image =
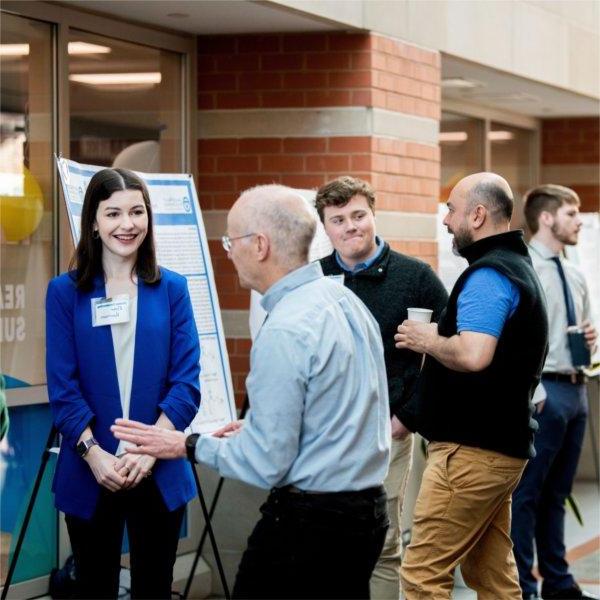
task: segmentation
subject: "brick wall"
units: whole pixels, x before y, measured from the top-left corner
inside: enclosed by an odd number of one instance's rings
[[[278,110],[299,109],[293,120],[299,127],[295,133],[261,132],[252,136],[213,135],[198,140],[198,184],[200,204],[204,212],[222,213],[229,209],[241,191],[255,185],[274,182],[305,189],[315,188],[340,175],[351,174],[371,181],[376,191],[379,217],[407,212],[433,216],[437,211],[440,170],[437,142],[403,139],[399,133],[364,132],[359,135],[328,134],[326,124],[308,128],[309,117],[327,109],[347,110],[355,107],[379,109],[422,123],[424,119],[434,122],[440,119],[440,58],[438,53],[418,48],[386,37],[369,34],[337,34],[320,34],[200,37],[198,43],[198,98],[199,120],[247,110],[248,120],[259,114],[276,115]],[[224,231],[209,236],[221,308],[226,322],[227,311],[246,310],[249,305],[249,293],[240,288],[233,266],[227,259],[217,238]],[[237,403],[241,404],[248,365],[249,339],[228,339]],[[437,245],[434,239],[414,239],[409,231],[405,239],[389,239],[393,249],[424,259],[435,267],[437,262]]]
[[[384,37],[368,34],[305,34],[301,35],[240,36],[199,37],[198,78],[198,109],[210,109],[357,106],[371,106],[438,119],[440,115],[440,54]]]
[[[542,178],[544,182],[561,184],[572,188],[578,192],[582,202],[582,211],[591,212],[600,210],[599,164],[600,160],[599,146],[600,134],[600,118],[562,118],[560,119],[547,119],[542,122]]]
[[[236,401],[236,404],[240,409],[243,405],[245,390],[245,379],[249,369],[249,357],[251,346],[251,340],[238,338],[239,339],[227,339],[227,346],[232,377]]]
[[[201,183],[199,193],[203,210],[228,210],[242,190],[255,185],[274,182],[298,188],[315,188],[340,175],[349,174],[369,180],[377,192],[377,210],[432,214],[436,212],[440,172],[440,155],[438,147],[375,136],[343,137],[305,137],[210,139],[198,140],[198,178]]]

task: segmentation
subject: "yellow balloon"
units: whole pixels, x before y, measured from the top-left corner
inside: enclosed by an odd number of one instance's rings
[[[23,196],[16,196],[0,195],[0,225],[2,229],[4,241],[17,242],[24,240],[33,234],[40,224],[43,214],[43,193],[36,179],[27,168],[23,167],[24,187]]]

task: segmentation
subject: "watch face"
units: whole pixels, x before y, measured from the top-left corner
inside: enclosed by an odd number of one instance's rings
[[[192,434],[187,437],[185,441],[187,456],[189,461],[195,462],[195,449],[197,441],[200,436],[199,434]]]
[[[84,457],[92,446],[98,444],[97,440],[93,437],[89,439],[79,442],[76,447],[76,450],[80,457]]]

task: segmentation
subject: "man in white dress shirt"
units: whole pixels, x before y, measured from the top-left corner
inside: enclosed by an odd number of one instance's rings
[[[583,441],[588,411],[586,384],[579,353],[587,354],[585,346],[593,353],[597,339],[597,332],[592,323],[588,288],[581,270],[563,257],[564,247],[577,244],[581,221],[579,217],[580,200],[573,190],[557,185],[541,185],[525,194],[525,217],[533,236],[530,243],[530,255],[546,296],[549,325],[549,349],[542,376],[542,384],[547,398],[538,407],[539,430],[535,437],[536,457],[530,460],[513,495],[513,515],[511,535],[524,600],[538,598],[537,580],[532,574],[535,541],[539,572],[543,580],[541,595],[545,599],[595,598],[577,586],[565,559],[564,530],[565,500],[571,492]],[[567,328],[577,326],[583,331],[579,352],[569,344]]]

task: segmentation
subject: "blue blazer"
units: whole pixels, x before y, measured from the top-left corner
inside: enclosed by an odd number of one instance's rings
[[[55,425],[63,437],[53,484],[56,506],[60,511],[85,519],[90,519],[95,510],[100,488],[87,464],[76,452],[76,444],[85,427],[89,425],[102,448],[114,455],[119,443],[109,428],[122,413],[111,330],[110,326],[92,327],[91,299],[106,296],[103,276],[96,277],[92,291],[81,291],[76,288],[73,273],[65,273],[49,281],[46,301],[46,361],[48,392]],[[138,302],[130,412],[130,418],[149,424],[154,424],[162,411],[179,431],[185,429],[196,415],[200,400],[199,373],[199,341],[186,280],[174,272],[161,268],[161,280],[155,284],[147,284],[140,280],[138,286]],[[192,499],[196,492],[191,467],[185,459],[157,461],[152,471],[154,479],[169,510],[174,510]]]

